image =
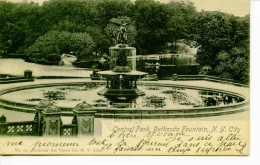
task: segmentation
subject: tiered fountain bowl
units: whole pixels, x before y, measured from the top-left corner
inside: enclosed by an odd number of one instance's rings
[[[137,84],[137,80],[144,77],[147,73],[138,71],[136,69],[136,50],[134,47],[130,47],[124,44],[119,44],[114,47],[109,48],[110,56],[110,70],[97,72],[101,75],[101,76],[105,78],[107,82],[105,88],[98,92],[98,94],[106,96],[107,98],[121,100],[127,100],[135,98],[142,95],[145,95],[145,93],[139,89],[138,90]]]

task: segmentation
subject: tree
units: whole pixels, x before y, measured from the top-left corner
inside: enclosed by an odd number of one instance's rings
[[[169,14],[165,4],[160,3],[152,0],[138,0],[136,1],[135,2],[135,7],[134,18],[136,25],[137,32],[136,43],[137,48],[140,54],[160,53],[163,49],[168,40],[169,37],[167,32],[168,28],[167,29],[168,26]]]
[[[103,29],[105,29],[110,20],[110,19],[120,17],[118,16],[123,16],[132,17],[133,13],[134,6],[131,0],[98,0],[96,3],[95,10],[96,14],[96,18],[95,22]]]
[[[41,34],[41,29],[42,25],[40,21],[40,8],[38,4],[32,3],[15,3],[11,4],[6,2],[0,2],[0,21],[1,19],[0,27],[3,38],[3,42],[9,45],[5,45],[6,48],[8,48],[8,53],[23,53],[24,49],[33,43],[37,37]]]
[[[22,44],[23,45],[25,38],[25,34],[21,27],[18,26],[18,25],[11,23],[8,22],[2,31],[3,36],[3,40],[6,42],[4,44],[6,48],[6,52],[9,53],[13,53],[19,50],[19,46],[20,48]]]
[[[228,51],[224,51],[220,52],[217,56],[218,64],[215,70],[214,69],[216,75],[226,78],[230,78],[239,81],[243,83],[249,83],[249,63],[250,59],[249,42],[249,27],[250,23],[249,14],[248,16],[242,17],[232,17],[232,36],[233,42],[234,47],[230,50]]]
[[[84,32],[86,27],[86,25],[82,24],[77,24],[74,22],[67,20],[62,20],[57,23],[58,24],[53,25],[52,30],[63,31],[72,32],[70,33],[79,32]]]
[[[68,53],[72,51],[76,53],[76,54],[79,58],[85,56],[86,54],[90,54],[91,51],[95,44],[94,43],[91,37],[86,33],[72,33],[64,31],[50,31],[37,39],[36,42],[27,49],[27,53],[32,57],[37,58],[42,58],[37,56],[35,57],[33,56],[35,52],[36,54],[45,57],[49,56],[50,54],[54,54],[59,57],[60,57],[60,55],[64,53]]]
[[[108,49],[111,44],[109,39],[106,35],[104,31],[104,29],[102,29],[98,26],[92,25],[94,26],[87,26],[85,30],[85,32],[89,34],[92,38],[95,44],[94,49],[93,47],[94,52],[98,53],[96,54],[108,53]]]
[[[197,14],[196,9],[191,2],[182,2],[184,1],[178,2],[172,1],[166,6],[169,11],[170,16],[168,24],[168,29],[169,41],[167,42],[171,43],[172,52],[176,52],[178,48],[177,48],[180,42],[181,44],[185,39],[186,43],[186,44],[190,45],[191,36],[192,22],[194,21],[195,17]]]
[[[250,30],[249,32],[250,24],[250,16],[248,15],[244,17],[234,17],[233,26],[233,33],[234,31],[233,37],[233,41],[235,44],[245,48],[249,50]]]
[[[24,49],[33,44],[38,37],[38,36],[42,35],[42,23],[40,18],[42,17],[40,7],[38,4],[34,3],[19,3],[21,4],[17,4],[17,5],[13,11],[14,18],[12,19],[16,21],[15,22],[14,24],[19,27],[24,34],[24,41],[19,43],[19,48],[17,52],[22,53],[24,53]]]
[[[212,68],[214,75],[226,78],[237,80],[245,83],[249,82],[249,16],[243,17],[235,17],[235,16],[219,12],[200,12],[196,18],[193,25],[194,29],[194,40],[196,40],[200,46],[199,51],[197,55],[197,62],[203,66],[208,65]]]
[[[239,48],[235,47],[229,52],[221,51],[217,56],[217,58],[219,62],[215,69],[215,73],[219,76],[224,78],[233,79],[239,81],[243,83],[248,83],[249,81],[249,51],[243,48]]]
[[[200,45],[197,56],[197,60],[202,66],[204,65],[208,65],[212,67],[214,69],[218,63],[217,62],[217,54],[222,51],[226,51],[230,50],[234,46],[232,40],[232,25],[230,20],[231,16],[230,15],[219,12],[210,12],[202,11],[202,12],[198,14],[193,23],[193,28],[194,40]]]

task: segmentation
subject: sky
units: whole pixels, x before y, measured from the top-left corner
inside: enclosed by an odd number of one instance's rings
[[[250,13],[250,0],[191,0],[189,1],[193,2],[198,11],[204,10],[209,11],[219,11],[217,10],[224,12],[236,15],[237,16],[244,16]]]
[[[204,10],[207,11],[219,11],[228,13],[233,14],[237,16],[244,16],[248,14],[249,14],[250,8],[250,0],[181,0],[184,1],[189,1],[193,2],[198,11]],[[31,1],[36,2],[40,4],[43,4],[41,3],[47,0],[8,0],[6,1],[17,2],[21,2],[25,1],[29,2]],[[155,0],[157,1],[164,2],[168,2],[171,0]],[[177,1],[179,0],[174,0]]]

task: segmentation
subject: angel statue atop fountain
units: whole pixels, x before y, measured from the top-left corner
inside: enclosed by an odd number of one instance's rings
[[[117,40],[118,44],[126,45],[127,43],[127,28],[125,27],[131,23],[127,23],[123,22],[123,20],[120,22],[122,23],[114,22],[111,21],[111,23],[117,26],[118,31]]]

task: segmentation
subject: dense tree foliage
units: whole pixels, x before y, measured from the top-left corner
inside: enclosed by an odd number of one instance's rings
[[[192,44],[193,42],[192,41],[191,32],[193,28],[192,24],[197,14],[195,8],[192,3],[188,2],[185,3],[181,1],[182,2],[176,2],[172,1],[167,5],[167,9],[168,9],[170,14],[170,18],[168,22],[168,28],[169,42],[171,46],[171,52],[173,52],[177,51],[179,43],[184,43],[188,45],[193,46]]]
[[[41,54],[41,57],[49,57],[50,54],[54,55],[56,54],[58,58],[61,54],[73,52],[76,56],[81,57],[91,52],[92,49],[94,45],[94,43],[91,37],[86,33],[72,33],[65,31],[50,31],[44,35],[39,37],[34,44],[27,49],[27,53],[30,55]],[[49,58],[45,59],[49,61],[53,60],[55,61],[60,60],[56,58],[54,59],[47,59]]]
[[[188,2],[174,1],[167,3],[161,3],[154,0],[138,0],[134,1],[130,0],[49,0],[40,5],[33,3],[13,3],[0,1],[0,53],[7,55],[16,53],[28,55],[33,58],[41,58],[58,59],[60,54],[72,51],[77,52],[78,56],[83,57],[104,54],[108,54],[108,48],[115,44],[116,27],[110,24],[110,20],[126,19],[132,23],[128,30],[129,44],[135,46],[138,54],[149,54],[173,52],[177,52],[184,49],[183,45],[196,45],[199,49],[197,56],[197,62],[202,66],[206,65],[211,67],[214,75],[246,82],[248,82],[249,58],[249,16],[243,17],[236,17],[227,13],[205,11],[197,12],[193,4]]]
[[[249,81],[249,55],[248,50],[247,50],[243,48],[239,48],[235,47],[235,48],[228,52],[224,51],[220,52],[217,56],[218,62],[219,63],[216,67],[215,70],[216,74],[224,78],[232,79],[237,80],[241,82],[246,83]]]
[[[193,24],[194,36],[194,40],[196,40],[200,46],[200,52],[197,59],[201,64],[205,65],[209,65],[215,68],[217,55],[220,51],[225,51],[229,50],[233,47],[232,38],[232,25],[230,20],[231,16],[225,14],[220,12],[202,12],[197,15],[197,16]]]
[[[142,54],[156,53],[160,53],[165,45],[167,41],[168,36],[167,31],[167,26],[169,18],[168,10],[166,10],[166,5],[164,4],[159,3],[152,0],[137,0],[135,3],[135,9],[134,18],[136,22],[137,32],[137,45]]]
[[[197,60],[199,64],[203,65],[207,65],[211,67],[214,75],[220,76],[225,78],[229,78],[245,82],[249,82],[249,15],[241,18],[219,12],[205,12],[205,11],[198,14],[193,24],[193,29],[192,33],[194,37],[193,39],[199,44],[199,50],[197,56]]]

